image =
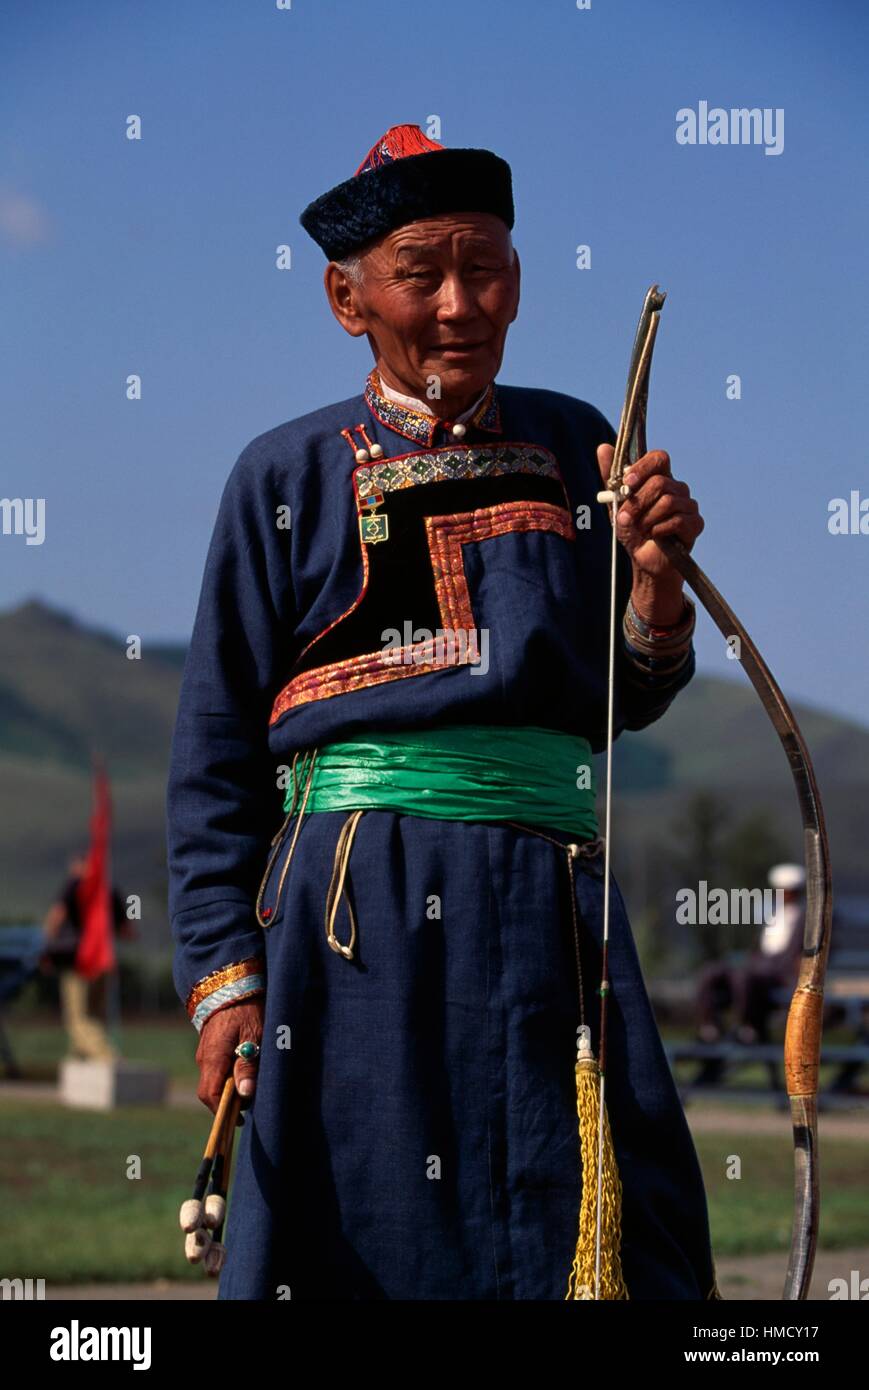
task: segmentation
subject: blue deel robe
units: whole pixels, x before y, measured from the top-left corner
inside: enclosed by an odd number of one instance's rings
[[[287,871],[294,817],[281,833],[286,772],[296,752],[361,733],[458,723],[542,726],[585,736],[598,751],[605,741],[610,522],[600,503],[595,447],[615,434],[596,408],[559,392],[493,385],[461,437],[431,418],[386,400],[373,373],[363,392],[258,436],[242,453],[225,486],[212,538],[180,694],[167,795],[170,898],[177,989],[198,1029],[218,1007],[265,991],[265,1022],[256,1098],[238,1138],[221,1299],[562,1299],[574,1254],[581,1188],[574,1068],[579,991],[566,850],[571,834],[493,822],[430,819],[369,808],[359,822],[347,880],[359,930],[352,962],[328,947],[324,907],[344,811],[306,815]],[[606,1098],[623,1187],[622,1264],[630,1299],[700,1299],[715,1296],[705,1197],[697,1158],[654,1021],[621,897],[613,884]],[[600,857],[573,861],[585,1015],[597,1049],[603,873]],[[615,733],[654,722],[693,673],[693,655],[675,679],[639,672],[618,640]],[[476,625],[478,647],[432,640],[461,623]],[[619,556],[619,612],[630,593],[631,561]],[[384,457],[357,462],[361,426]],[[406,659],[385,663],[381,653],[399,632]],[[343,904],[337,935],[350,935]],[[273,838],[280,847],[264,881]],[[254,906],[260,888],[265,931]]]

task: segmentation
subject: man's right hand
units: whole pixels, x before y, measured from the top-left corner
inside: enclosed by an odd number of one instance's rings
[[[204,1023],[195,1057],[200,1073],[198,1097],[212,1113],[216,1113],[227,1077],[232,1069],[238,1093],[246,1100],[245,1109],[249,1105],[255,1092],[258,1060],[248,1061],[235,1057],[235,1048],[239,1043],[250,1041],[259,1045],[262,1039],[265,1002],[264,997],[258,996],[217,1011]]]

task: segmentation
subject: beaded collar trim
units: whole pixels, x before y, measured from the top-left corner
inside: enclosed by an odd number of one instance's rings
[[[434,441],[437,429],[443,423],[435,417],[411,409],[389,399],[382,394],[376,369],[372,369],[367,380],[364,396],[367,405],[376,419],[389,428],[420,444],[430,447]],[[467,426],[493,433],[501,433],[500,409],[495,384],[491,383],[477,411],[467,422]]]
[[[356,468],[354,476],[358,498],[363,499],[379,492],[385,493],[438,481],[472,480],[518,472],[562,480],[554,454],[544,447],[519,443],[505,443],[474,446],[448,446],[434,450],[379,460]]]

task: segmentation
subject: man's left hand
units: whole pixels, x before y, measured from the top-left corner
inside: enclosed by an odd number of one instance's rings
[[[649,451],[626,470],[624,480],[632,492],[619,506],[616,518],[618,539],[628,552],[633,564],[632,600],[637,613],[648,622],[664,626],[676,624],[684,617],[683,580],[656,542],[656,538],[676,537],[690,549],[705,526],[697,503],[691,496],[688,486],[672,478],[669,455],[664,451]],[[596,449],[603,484],[608,484],[614,451],[613,446],[605,444]]]
[[[648,452],[626,470],[624,481],[631,489],[631,495],[620,504],[617,514],[617,537],[631,557],[635,570],[657,580],[676,575],[663,551],[655,544],[655,537],[677,537],[690,549],[704,528],[704,522],[688,485],[672,478],[669,454],[661,450]],[[608,483],[614,450],[612,445],[598,446],[597,456],[603,483]]]

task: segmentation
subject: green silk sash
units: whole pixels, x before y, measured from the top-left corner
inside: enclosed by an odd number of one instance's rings
[[[379,808],[414,816],[469,821],[511,820],[562,830],[584,841],[598,835],[592,750],[586,739],[555,730],[532,726],[459,725],[394,732],[381,732],[329,744],[317,749],[305,812]],[[300,759],[302,771],[296,771],[297,807],[301,808],[310,769],[310,755]],[[290,812],[293,798],[292,782],[286,793],[284,812]]]

